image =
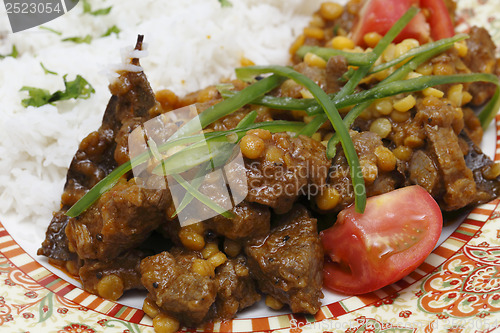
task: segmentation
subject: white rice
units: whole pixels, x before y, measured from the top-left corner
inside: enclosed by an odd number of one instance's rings
[[[15,216],[13,224],[29,226],[34,236],[23,234],[24,238],[39,243],[53,211],[58,209],[68,166],[82,138],[98,128],[110,94],[107,87],[112,65],[120,62],[120,50],[127,48],[122,57],[142,56],[141,63],[154,90],[168,88],[181,95],[217,82],[223,78],[232,77],[234,68],[239,66],[243,55],[257,64],[286,64],[289,58],[287,50],[295,37],[307,23],[312,12],[318,8],[321,1],[282,0],[231,0],[233,6],[222,8],[218,0],[153,1],[117,0],[97,1],[89,0],[93,10],[112,6],[111,14],[103,16],[84,15],[81,3],[67,14],[44,26],[63,32],[62,36],[46,30],[35,28],[0,39],[0,54],[8,54],[14,44],[21,55],[16,59],[10,57],[0,60],[0,111],[0,220],[8,225],[12,220],[4,216]],[[78,73],[92,84],[97,92],[88,100],[71,100],[41,107],[22,107],[21,100],[28,97],[26,92],[18,91],[24,86],[40,87],[52,92],[64,88],[62,77],[65,73],[71,81]],[[94,39],[90,45],[61,42],[62,38],[91,35]],[[145,34],[148,51],[130,52],[135,43],[137,34]],[[9,29],[4,7],[0,6],[0,32]],[[99,37],[114,24],[121,30],[120,36]],[[57,76],[44,74],[41,61],[47,69],[57,72]]]

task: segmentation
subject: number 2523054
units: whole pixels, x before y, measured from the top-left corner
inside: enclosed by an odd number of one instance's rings
[[[47,2],[46,3],[40,2],[35,3],[19,2],[6,2],[5,5],[7,14],[36,14],[43,13],[47,14],[56,13],[62,13],[63,9],[60,2],[55,3]]]

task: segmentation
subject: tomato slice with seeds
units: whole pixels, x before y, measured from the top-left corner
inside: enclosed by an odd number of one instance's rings
[[[324,268],[324,286],[331,290],[351,295],[367,293],[381,288],[397,281],[416,269],[432,251],[438,240],[441,233],[443,221],[439,206],[431,196],[420,186],[414,185],[369,198],[363,214],[357,213],[354,206],[350,206],[339,213],[336,223],[330,228],[320,233],[326,257]]]

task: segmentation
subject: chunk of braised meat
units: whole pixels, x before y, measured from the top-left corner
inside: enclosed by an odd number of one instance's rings
[[[493,198],[495,185],[487,186],[485,190],[480,188],[481,178],[475,168],[471,168],[476,162],[485,167],[493,163],[484,155],[477,153],[470,153],[477,148],[472,142],[482,140],[482,131],[478,119],[470,109],[463,109],[457,108],[447,101],[433,97],[426,97],[418,100],[414,117],[403,123],[393,123],[393,132],[389,137],[394,143],[396,147],[403,146],[410,147],[413,152],[407,161],[401,161],[400,165],[402,172],[407,177],[404,185],[417,184],[425,188],[438,202],[443,210],[455,210],[466,206],[483,202],[488,198]],[[493,184],[497,181],[492,180],[486,183]],[[474,140],[469,139],[468,133]]]
[[[257,115],[256,122],[271,121],[273,120],[269,109],[267,108],[251,105],[247,105],[242,108],[224,117],[215,121],[206,127],[205,129],[216,131],[222,131],[234,129],[239,122],[251,111],[253,110],[257,111]],[[195,104],[197,109],[198,113],[202,112],[223,100],[221,95],[216,86],[209,86],[207,88],[194,92],[188,94],[180,99],[175,106],[178,108],[190,105]],[[241,80],[233,80],[227,84],[229,84],[237,91],[241,91],[249,85]]]
[[[144,289],[140,279],[140,263],[145,254],[137,250],[133,250],[111,260],[102,261],[94,260],[85,260],[83,265],[78,272],[84,289],[89,292],[100,296],[109,300],[117,300],[122,296],[124,291],[135,289]]]
[[[129,134],[133,132],[137,127],[144,123],[145,119],[140,117],[133,117],[124,121],[115,139],[116,143],[116,147],[114,153],[114,158],[118,165],[125,163],[130,160],[129,147]]]
[[[171,202],[170,193],[166,190],[152,190],[136,184],[134,180],[115,185],[110,191],[105,193],[88,209],[77,218],[70,219],[66,229],[66,233],[71,248],[83,259],[110,260],[117,257],[124,251],[138,246],[148,237],[150,233],[161,225],[165,219],[165,210]]]
[[[279,218],[278,225],[267,236],[252,238],[245,247],[245,252],[248,257],[248,264],[251,276],[256,279],[259,289],[266,294],[270,295],[283,303],[288,304],[293,312],[298,312],[314,314],[320,309],[320,300],[323,296],[322,291],[323,250],[317,229],[316,219],[312,218],[306,208],[300,205],[295,205],[291,212]]]
[[[470,37],[466,41],[468,49],[464,62],[472,72],[483,73],[496,73],[497,60],[496,57],[496,47],[488,31],[485,28],[473,26],[469,32]],[[472,103],[475,105],[482,105],[493,96],[496,88],[494,84],[482,82],[475,82],[470,85],[469,91],[473,97]]]
[[[438,202],[443,210],[455,210],[470,205],[477,204],[495,196],[496,184],[495,168],[486,156],[470,153],[476,149],[471,144],[480,141],[483,133],[479,122],[473,111],[467,108],[457,108],[447,100],[429,96],[418,99],[415,110],[408,114],[408,120],[398,122],[390,118],[392,130],[385,139],[385,144],[394,152],[399,149],[402,155],[406,155],[396,162],[396,168],[389,172],[382,172],[380,156],[372,157],[382,143],[375,134],[351,133],[361,164],[368,197],[403,186],[418,184],[427,190]],[[347,166],[343,153],[339,151],[333,162],[334,167],[330,179],[330,186],[334,186],[340,196],[340,202],[335,210],[339,210],[353,202],[353,191]],[[480,189],[479,184],[483,182],[470,166],[474,164],[474,158],[481,165],[491,170],[487,172],[490,178],[485,189]],[[370,126],[371,121],[359,120],[354,124],[366,131]],[[460,135],[468,138],[472,142],[466,142]]]
[[[265,148],[261,156],[255,159],[244,158],[247,171],[248,189],[247,201],[254,202],[272,207],[276,213],[283,214],[290,210],[293,204],[301,194],[305,194],[310,190],[316,190],[325,185],[330,163],[326,156],[325,148],[321,143],[305,136],[293,137],[286,133],[274,133],[270,138],[265,140]]]
[[[326,81],[326,72],[324,68],[322,68],[315,66],[311,66],[305,63],[306,62],[302,62],[294,66],[294,69],[299,72],[306,76],[313,81],[324,90],[325,90],[327,86]],[[298,85],[298,89],[302,90],[304,86]]]
[[[475,181],[477,190],[476,201],[471,203],[474,205],[487,202],[499,196],[500,194],[500,170],[499,165],[491,160],[488,156],[484,154],[478,146],[469,138],[465,132],[461,132],[460,138],[465,141],[468,147],[467,153],[465,157],[465,161],[468,168],[472,171]]]
[[[53,217],[46,231],[46,237],[42,244],[41,248],[37,252],[38,255],[44,255],[50,258],[55,263],[62,266],[67,261],[76,260],[76,255],[69,250],[67,237],[65,231],[69,218],[64,211],[60,211],[53,214]]]
[[[118,164],[114,157],[119,153],[114,150],[121,151],[126,144],[129,131],[122,130],[123,124],[128,124],[134,119],[136,124],[138,119],[145,121],[149,118],[148,110],[154,107],[156,102],[153,93],[143,72],[125,72],[110,85],[112,96],[106,108],[100,128],[83,139],[69,167],[64,192],[62,196],[62,206],[71,206],[92,187],[116,168]]]
[[[62,209],[54,215],[46,234],[46,238],[38,252],[39,255],[44,255],[59,262],[66,261],[74,256],[68,250],[67,238],[63,235],[68,219],[62,215],[91,188],[110,173],[118,164],[114,158],[117,145],[128,133],[119,133],[124,123],[135,116],[146,120],[151,116],[149,110],[155,107],[156,101],[152,90],[143,72],[130,72],[124,71],[109,87],[112,94],[105,111],[100,128],[83,139],[69,167],[61,200]],[[139,36],[136,46],[137,51],[142,49],[142,36]],[[138,59],[133,59],[132,64],[139,65]]]
[[[404,175],[397,169],[397,162],[395,158],[391,159],[391,155],[378,134],[368,131],[356,132],[358,131],[350,131],[350,135],[359,159],[365,183],[367,196],[372,196],[388,192],[401,186],[404,182]],[[330,174],[328,186],[333,187],[339,196],[338,204],[330,210],[333,211],[339,211],[354,202],[354,190],[352,184],[350,173],[350,168],[344,153],[339,145],[336,156],[334,157]],[[389,154],[389,157],[384,156]]]
[[[62,206],[72,206],[76,201],[99,181],[112,171],[118,164],[114,158],[117,142],[126,141],[127,131],[120,131],[123,125],[129,122],[133,118],[140,118],[143,122],[152,117],[149,112],[157,104],[152,90],[143,71],[133,72],[123,71],[119,77],[110,84],[109,88],[112,95],[105,111],[101,125],[98,131],[90,133],[81,143],[72,161],[68,171],[65,192],[62,197]],[[142,41],[140,38],[135,48],[139,51],[142,47]],[[133,59],[132,63],[139,65],[138,59]]]
[[[440,193],[433,193],[443,209],[448,210],[455,210],[466,206],[474,201],[477,194],[476,185],[471,170],[467,167],[464,157],[464,152],[459,142],[458,135],[462,130],[464,126],[462,111],[452,106],[450,103],[434,97],[426,97],[417,103],[417,112],[414,119],[414,122],[421,125],[425,134],[427,141],[427,151],[429,156],[431,156],[438,170],[440,177]]]
[[[326,67],[326,89],[325,91],[329,94],[338,92],[342,87],[344,83],[341,79],[348,69],[348,64],[346,59],[342,56],[334,56],[329,58]]]
[[[217,293],[214,310],[213,319],[222,320],[230,319],[235,317],[236,313],[253,304],[260,300],[261,296],[256,290],[255,284],[254,280],[250,277],[249,270],[245,257],[240,255],[236,258],[230,259],[216,269],[215,283],[217,287]]]
[[[234,240],[244,239],[250,237],[264,235],[268,233],[270,229],[270,223],[271,215],[268,207],[255,203],[251,203],[244,201],[231,210],[235,216],[232,218],[226,218],[222,215],[218,215],[210,220],[204,222],[207,228],[214,231],[218,234]]]
[[[463,153],[456,135],[451,129],[443,128],[436,129],[429,127],[426,132],[430,143],[429,149],[438,165],[445,192],[441,200],[441,206],[447,210],[455,210],[466,206],[474,201],[477,194],[476,184],[471,171],[466,165]]]
[[[198,201],[194,200],[189,203],[182,212],[169,223],[165,224],[162,231],[167,237],[177,241],[180,227],[200,220],[204,229],[212,231],[217,235],[223,236],[234,240],[238,240],[253,236],[266,234],[270,228],[270,211],[269,207],[256,203],[244,200],[248,190],[245,166],[240,162],[224,164],[224,173],[221,168],[207,173],[199,186],[198,190],[216,204],[232,212],[233,217],[225,217],[216,213],[210,208]],[[173,195],[177,197],[173,201],[178,204],[183,198],[186,192],[171,188]],[[173,213],[175,209],[173,204],[168,210]]]
[[[416,150],[412,155],[409,164],[409,179],[412,184],[416,184],[421,186],[429,193],[434,197],[438,195],[441,180],[438,167],[436,166],[434,161],[430,153],[423,150]]]
[[[342,85],[340,79],[347,70],[347,63],[344,57],[340,56],[337,56],[330,58],[325,69],[317,66],[313,66],[303,62],[298,62],[293,69],[299,72],[306,76],[328,93],[333,93],[338,91]],[[304,87],[290,80],[282,84],[276,92],[278,96],[297,98],[303,98],[302,92],[303,94]]]
[[[334,56],[329,59],[325,68],[309,65],[303,61],[294,66],[295,70],[303,74],[315,82],[319,86],[328,93],[334,93],[340,90],[343,85],[341,79],[348,69],[348,65],[344,56]],[[302,98],[303,86],[296,84],[289,84],[291,85],[284,84],[280,89],[280,95],[297,98]]]
[[[470,108],[466,107],[462,107],[463,112],[464,126],[463,132],[464,131],[468,138],[470,138],[475,145],[480,146],[483,136],[483,130],[480,122],[474,111]]]
[[[116,145],[114,138],[113,123],[108,123],[112,117],[108,115],[113,112],[116,105],[116,99],[112,98],[106,111],[101,128],[97,131],[91,133],[80,143],[79,148],[72,161],[67,174],[64,190],[61,200],[62,209],[54,215],[46,232],[46,237],[37,253],[39,255],[44,255],[53,260],[57,260],[59,265],[62,265],[64,261],[70,260],[74,255],[69,251],[67,239],[65,232],[69,217],[65,216],[65,212],[83,196],[87,191],[101,180],[117,166],[116,162],[113,157]]]
[[[166,251],[156,255],[145,258],[141,263],[140,268],[142,277],[141,280],[143,284],[149,292],[149,296],[161,310],[174,317],[186,326],[195,326],[205,320],[210,309],[215,300],[217,293],[217,286],[214,280],[209,276],[201,275],[193,270],[193,263],[197,260],[202,260],[202,255],[198,252],[189,252],[177,249],[173,249],[170,253]]]
[[[255,121],[256,122],[272,121],[273,119],[270,110],[267,108],[255,106],[246,106],[241,109],[233,113],[218,120],[212,124],[207,127],[207,129],[211,129],[215,131],[224,131],[234,129],[243,118],[250,112],[254,110],[257,112],[257,117]]]
[[[268,207],[258,204],[244,201],[230,211],[235,215],[231,218],[227,218],[221,215],[217,215],[207,220],[200,222],[201,226],[196,226],[196,229],[200,229],[204,230],[205,236],[205,241],[210,241],[214,239],[218,236],[223,236],[238,241],[245,240],[246,238],[258,235],[264,235],[268,233],[270,229],[270,222],[271,214]],[[181,229],[181,225],[176,218],[161,225],[158,231],[166,238],[179,246],[183,245],[179,236]]]

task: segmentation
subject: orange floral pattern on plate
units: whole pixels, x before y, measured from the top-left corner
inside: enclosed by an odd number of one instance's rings
[[[500,312],[500,265],[500,247],[490,247],[486,246],[471,246],[467,245],[434,273],[427,278],[421,286],[423,294],[419,299],[419,307],[427,312],[445,315],[452,317],[468,317],[475,316],[482,318],[496,312]]]

